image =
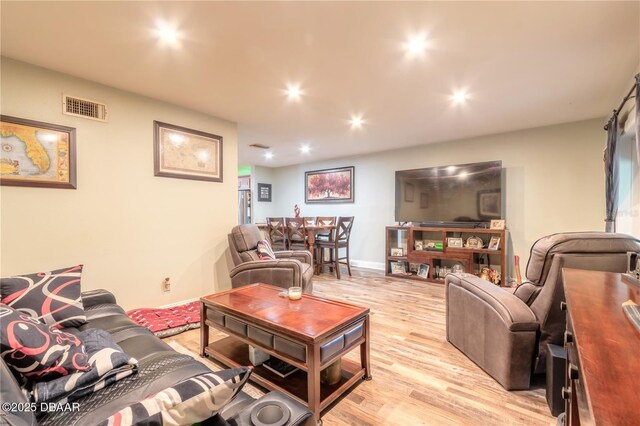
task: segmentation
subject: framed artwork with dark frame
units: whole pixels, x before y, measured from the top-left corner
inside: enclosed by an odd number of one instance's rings
[[[77,189],[76,174],[76,132],[75,128],[3,115],[0,115],[0,143],[1,147],[0,156],[0,184],[10,186],[73,189]]]
[[[262,183],[258,183],[257,186],[258,197],[258,201],[263,202],[271,202],[272,200],[272,185],[270,184]]]
[[[478,214],[482,219],[497,218],[501,218],[501,193],[499,189],[490,190],[478,191],[477,196],[477,202]]]
[[[154,121],[154,176],[218,182],[223,182],[223,137],[200,131],[165,123]]]
[[[305,172],[305,203],[310,204],[354,203],[354,166],[347,167],[309,171]]]

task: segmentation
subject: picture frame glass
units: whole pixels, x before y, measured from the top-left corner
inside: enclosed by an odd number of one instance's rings
[[[222,182],[223,177],[222,144],[222,137],[212,134],[155,121],[154,143],[155,159],[155,176]]]
[[[323,203],[354,203],[354,166],[347,167],[310,171],[305,172],[305,203],[309,204],[314,203],[322,204]]]
[[[0,119],[0,171],[1,185],[76,189],[76,181],[75,128],[2,115]]]

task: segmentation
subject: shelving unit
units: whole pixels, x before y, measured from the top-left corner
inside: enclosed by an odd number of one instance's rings
[[[444,268],[449,270],[456,264],[461,265],[464,271],[479,275],[483,266],[487,266],[500,273],[501,277],[500,285],[504,285],[506,281],[507,264],[506,259],[506,243],[507,231],[495,229],[464,228],[408,227],[390,226],[386,228],[386,275],[396,276],[428,282],[444,283],[443,273],[437,274]],[[462,238],[462,243],[466,243],[467,239],[475,236],[483,240],[483,248],[455,247],[448,247],[448,238]],[[429,269],[427,278],[419,277],[416,271],[410,271],[410,264],[427,265]],[[441,244],[442,249],[416,249],[416,241],[429,242]],[[394,262],[403,262],[408,275],[392,274],[392,266]],[[487,249],[492,237],[500,237],[500,243],[497,249]],[[403,248],[403,256],[391,256],[391,248]]]

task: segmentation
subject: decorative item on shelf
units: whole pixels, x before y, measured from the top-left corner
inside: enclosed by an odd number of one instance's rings
[[[502,238],[498,237],[494,236],[495,237],[492,237],[488,246],[488,249],[493,250],[499,250],[500,246],[500,239]]]
[[[320,372],[320,379],[322,384],[329,385],[335,385],[340,381],[342,377],[341,358],[338,358],[337,360],[328,366]]]
[[[391,273],[394,274],[404,274],[408,271],[406,271],[406,266],[405,262],[397,261],[392,261],[391,264]]]
[[[414,243],[414,249],[417,250],[423,250],[424,248],[423,241],[421,240],[415,240]]]
[[[435,240],[424,240],[423,243],[423,248],[424,250],[437,251],[442,251],[443,249],[443,244],[441,241]]]
[[[392,247],[390,250],[390,256],[398,257],[402,257],[404,252],[402,247]]]
[[[492,219],[490,223],[490,229],[500,230],[504,230],[505,228],[505,220],[503,219]]]
[[[429,275],[430,264],[420,264],[417,272],[417,276],[427,279]]]
[[[409,263],[409,272],[415,272],[417,273],[420,264],[416,263]]]
[[[484,247],[484,243],[482,239],[480,237],[476,236],[472,236],[468,238],[467,238],[465,246],[466,248],[470,248],[481,249]]]
[[[461,238],[447,238],[447,246],[453,248],[462,248],[463,246],[463,239]]]
[[[501,279],[501,273],[488,266],[486,266],[481,268],[480,278],[481,278],[492,283],[496,285],[500,285]]]
[[[452,273],[456,274],[460,274],[465,272],[464,267],[460,262],[457,262],[452,266],[451,271]]]
[[[296,203],[294,206],[294,213],[296,218],[299,218],[300,216],[300,209]]]
[[[440,279],[444,279],[448,273],[449,274],[451,271],[451,269],[449,267],[443,266],[439,268],[439,272],[437,278]]]

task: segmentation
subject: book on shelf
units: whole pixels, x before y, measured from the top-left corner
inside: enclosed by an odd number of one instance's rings
[[[298,368],[279,359],[274,357],[271,357],[261,365],[265,366],[264,367],[277,375],[282,378],[285,378],[292,374],[298,370]]]

